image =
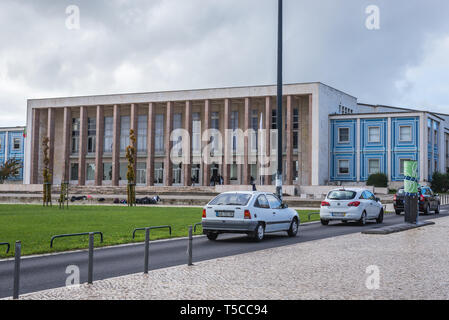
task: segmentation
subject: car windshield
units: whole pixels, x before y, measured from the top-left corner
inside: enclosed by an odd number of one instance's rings
[[[402,188],[398,190],[398,195],[403,195],[405,192],[406,191]]]
[[[234,193],[230,194],[222,194],[218,196],[209,203],[209,205],[217,205],[230,206],[234,205],[239,206],[246,206],[251,198],[252,196],[251,194],[237,193]]]
[[[339,190],[337,191],[331,191],[328,195],[328,199],[331,200],[351,200],[355,198],[357,194],[357,193],[353,191]]]

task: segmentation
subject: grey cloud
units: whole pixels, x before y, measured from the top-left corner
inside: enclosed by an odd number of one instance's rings
[[[0,94],[0,110],[9,114],[0,118],[0,125],[13,125],[14,119],[25,119],[24,108],[27,98],[92,94],[247,85],[271,84],[276,82],[276,0],[192,0],[112,1],[108,0],[84,1],[25,1],[3,0],[0,4],[0,37],[5,40],[0,48],[0,79],[5,79]],[[414,95],[413,102],[403,98],[416,84],[407,82],[408,90],[399,90],[394,84],[404,79],[408,68],[419,65],[430,52],[425,42],[429,37],[442,38],[448,35],[449,22],[446,18],[449,11],[449,2],[438,1],[399,0],[395,1],[379,0],[310,1],[285,0],[285,82],[321,81],[358,97],[362,102],[392,104],[405,101],[417,108],[422,101],[430,101],[429,105],[438,105],[444,94],[436,98]],[[365,8],[372,4],[379,5],[381,12],[381,30],[371,32],[365,28]],[[81,30],[73,31],[65,29],[65,8],[73,3],[81,9]]]

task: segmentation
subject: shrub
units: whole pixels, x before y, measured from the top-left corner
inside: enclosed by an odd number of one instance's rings
[[[388,178],[386,174],[382,173],[376,173],[378,174],[373,174],[369,176],[367,183],[368,186],[373,186],[379,188],[384,188],[388,187]]]
[[[448,191],[449,189],[449,175],[447,174],[443,174],[439,172],[435,172],[432,177],[431,187],[434,192],[439,193],[444,193]]]

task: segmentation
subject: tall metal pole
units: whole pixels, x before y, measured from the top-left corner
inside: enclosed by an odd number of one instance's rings
[[[277,121],[278,141],[277,145],[278,151],[277,163],[276,190],[278,196],[282,201],[283,171],[283,140],[282,129],[283,123],[282,119],[283,91],[283,24],[283,0],[278,0],[278,56],[277,97]]]

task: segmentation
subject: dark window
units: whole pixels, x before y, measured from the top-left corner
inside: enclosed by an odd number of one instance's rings
[[[281,202],[276,196],[269,194],[266,195],[267,199],[272,209],[276,209],[280,208],[282,203]]]
[[[20,138],[14,138],[13,141],[13,149],[16,150],[20,150],[21,148],[21,142]]]
[[[275,129],[277,129],[277,110],[272,110],[272,127],[273,131]]]
[[[357,194],[357,193],[353,191],[339,190],[337,191],[331,191],[328,195],[328,199],[331,200],[351,200],[355,198]]]
[[[218,196],[209,203],[209,205],[220,205],[229,206],[233,205],[240,206],[246,206],[251,198],[252,196],[251,194],[239,193],[226,193],[228,194],[223,194]]]
[[[75,180],[78,180],[78,171],[79,167],[78,163],[75,163],[71,164],[71,176],[70,174],[71,180],[77,181]]]
[[[255,206],[261,208],[269,209],[270,207],[269,203],[267,199],[264,195],[260,195],[256,201]]]

